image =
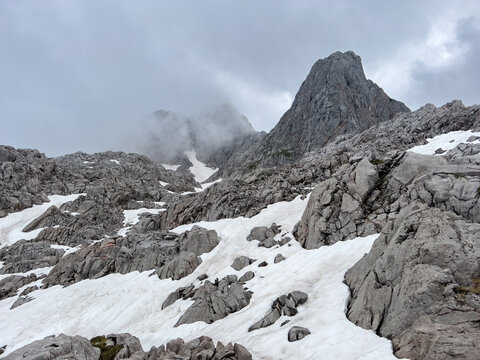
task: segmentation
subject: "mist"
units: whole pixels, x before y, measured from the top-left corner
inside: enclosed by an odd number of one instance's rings
[[[215,151],[229,144],[236,138],[255,133],[255,130],[247,118],[230,104],[224,103],[192,115],[186,115],[164,110],[158,110],[143,121],[136,131],[132,133],[129,139],[129,150],[146,155],[153,160],[161,163],[176,164],[183,163],[185,156],[185,152],[194,150],[199,158],[206,162]]]

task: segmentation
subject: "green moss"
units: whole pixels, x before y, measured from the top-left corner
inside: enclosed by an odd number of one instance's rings
[[[256,169],[259,164],[261,161],[262,160],[258,160],[256,161],[255,161],[251,163],[247,166],[248,168],[248,169],[252,170]]]
[[[273,157],[291,157],[292,155],[292,153],[288,150],[285,149],[281,150],[270,155]]]
[[[461,178],[465,178],[466,176],[465,174],[461,173],[453,173],[454,177],[458,179]]]
[[[473,294],[480,295],[480,277],[477,277],[473,279],[471,286],[460,286],[455,288],[454,291],[458,294],[462,294],[464,295],[469,294]]]
[[[107,338],[104,336],[98,336],[93,338],[90,341],[92,345],[93,346],[98,348],[102,351],[101,352],[99,360],[113,360],[118,352],[123,348],[123,345],[119,344],[113,345],[107,345]]]
[[[376,159],[372,159],[370,160],[371,164],[375,165],[379,166],[377,165],[381,165],[385,163],[383,160],[375,158]]]

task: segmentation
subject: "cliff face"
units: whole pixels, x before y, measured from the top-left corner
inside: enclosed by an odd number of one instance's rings
[[[402,103],[392,99],[377,85],[365,77],[360,57],[351,51],[343,53],[337,52],[324,59],[317,60],[299,90],[290,109],[284,114],[276,126],[259,143],[254,145],[245,153],[238,157],[231,167],[237,167],[241,164],[254,164],[258,166],[266,166],[277,165],[300,157],[305,153],[322,147],[339,135],[353,133],[358,133],[384,121],[391,119],[397,114],[411,111]]]
[[[402,103],[392,99],[375,83],[366,79],[362,66],[361,58],[354,53],[350,51],[345,53],[337,52],[315,63],[306,79],[301,86],[291,107],[265,139],[262,145],[265,150],[272,152],[287,150],[295,154],[302,154],[313,149],[321,147],[338,135],[347,133],[360,132],[383,121],[390,119],[399,112],[409,112],[408,108]]]

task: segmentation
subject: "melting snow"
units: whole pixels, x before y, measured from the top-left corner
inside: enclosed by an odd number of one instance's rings
[[[73,253],[80,249],[81,247],[82,246],[71,247],[63,245],[57,245],[53,244],[52,243],[51,248],[56,249],[61,249],[65,251],[65,252],[63,255],[63,257],[71,253]]]
[[[308,199],[297,198],[290,202],[281,202],[271,205],[252,218],[225,219],[213,222],[199,222],[200,226],[216,230],[221,238],[219,245],[210,253],[202,255],[202,262],[192,274],[178,281],[160,280],[155,276],[149,277],[150,272],[135,272],[124,275],[114,274],[95,280],[85,280],[65,288],[58,286],[36,291],[29,295],[36,299],[10,311],[16,296],[0,301],[0,317],[1,321],[0,338],[8,353],[26,344],[49,335],[63,333],[74,335],[79,334],[89,338],[100,334],[129,332],[139,338],[147,351],[153,345],[158,346],[178,337],[188,340],[203,335],[212,337],[214,341],[237,342],[247,347],[256,359],[393,359],[391,342],[355,325],[347,320],[345,312],[350,290],[343,282],[345,272],[370,250],[376,235],[338,243],[315,250],[305,250],[294,240],[282,247],[258,248],[258,241],[246,242],[246,236],[254,226],[269,226],[274,222],[281,226],[282,233],[289,234],[300,219]],[[162,311],[161,306],[166,297],[178,287],[199,282],[196,277],[206,272],[211,280],[230,274],[241,275],[248,270],[255,271],[255,278],[245,284],[253,293],[250,304],[241,310],[211,324],[200,322],[172,327],[193,301],[179,300]],[[295,290],[305,291],[309,297],[308,302],[298,308],[299,312],[295,317],[283,317],[270,327],[248,333],[248,327],[265,315],[276,297]],[[287,339],[288,330],[295,325],[307,327],[312,333],[300,341],[289,343]],[[257,259],[254,263],[238,272],[229,266],[241,254]],[[138,213],[159,209],[126,210],[125,224],[138,221]],[[273,260],[279,252],[287,259],[275,265]],[[178,233],[190,229],[194,223],[173,229]],[[268,267],[258,268],[258,264],[266,259]],[[284,327],[279,326],[286,319],[291,321]]]
[[[129,210],[123,210],[124,215],[124,219],[123,223],[124,227],[117,232],[118,235],[125,236],[132,226],[136,224],[140,221],[139,215],[147,213],[153,214],[157,214],[166,210],[167,209],[159,209],[139,208],[141,209]],[[162,202],[154,202],[157,204],[162,206],[166,204]]]
[[[161,164],[165,169],[170,170],[176,171],[181,165],[173,165],[165,164]]]
[[[197,159],[195,151],[192,150],[185,153],[192,165],[188,170],[193,174],[195,179],[198,183],[202,183],[219,170],[208,167]]]
[[[38,229],[28,232],[22,232],[22,229],[45,212],[50,206],[54,205],[58,207],[67,202],[75,200],[81,195],[86,195],[84,194],[74,194],[65,196],[59,195],[52,195],[48,197],[49,201],[40,205],[34,205],[33,207],[22,210],[23,211],[8,214],[6,217],[0,218],[0,248],[12,244],[21,239],[29,240],[34,238],[39,234],[42,229]]]
[[[428,143],[423,145],[416,146],[406,151],[427,155],[438,155],[434,152],[440,148],[446,151],[453,149],[457,146],[462,143],[466,143],[468,138],[472,136],[476,136],[480,137],[480,132],[474,132],[470,130],[466,131],[454,131],[444,134],[438,135],[431,139],[430,138],[426,139]],[[480,143],[480,140],[477,140],[472,143]],[[442,153],[441,155],[446,153]]]

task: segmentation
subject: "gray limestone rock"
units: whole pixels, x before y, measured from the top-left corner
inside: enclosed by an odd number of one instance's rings
[[[32,282],[37,280],[37,276],[35,274],[31,274],[27,276],[15,275],[11,275],[0,280],[0,300],[17,295],[17,291],[24,286]]]
[[[301,340],[306,336],[312,333],[306,328],[297,326],[294,326],[289,329],[288,336],[288,341],[291,342]]]
[[[251,264],[256,260],[254,259],[252,259],[246,256],[240,256],[236,258],[235,258],[233,263],[232,263],[231,267],[236,270],[239,271],[245,267]]]
[[[274,259],[274,263],[277,263],[282,261],[286,259],[282,254],[277,254]]]
[[[10,309],[14,309],[15,308],[31,301],[35,299],[29,296],[19,296],[19,297],[13,304]]]
[[[185,252],[191,252],[198,256],[209,252],[218,245],[219,241],[218,236],[215,230],[209,230],[202,228],[198,226],[194,226],[191,230],[181,234],[179,238],[180,246],[180,251]]]
[[[158,270],[158,278],[163,279],[170,278],[174,280],[178,280],[192,273],[201,262],[201,258],[190,252],[182,252],[177,256]]]
[[[480,245],[477,240],[480,224],[466,221],[451,212],[413,202],[401,211],[400,215],[376,241],[370,253],[346,273],[346,282],[352,290],[352,299],[349,305],[347,314],[349,319],[359,326],[373,330],[382,336],[390,338],[398,355],[414,358],[434,359],[441,355],[444,359],[454,358],[453,353],[461,354],[463,358],[472,359],[475,352],[474,339],[478,334],[477,318],[480,319],[480,298],[477,291],[478,265],[480,257]],[[414,338],[412,334],[421,334],[420,338]],[[458,334],[450,339],[447,334]],[[442,341],[436,342],[437,336],[441,336]],[[459,340],[465,345],[459,346]]]
[[[247,271],[239,278],[239,282],[242,283],[244,283],[254,278],[255,276],[254,272],[252,271]]]
[[[308,299],[308,295],[300,291],[296,291],[279,297],[275,300],[271,306],[271,310],[260,320],[255,323],[249,328],[248,332],[273,325],[282,315],[291,316],[295,316],[298,312],[297,307],[305,303]]]
[[[207,323],[211,323],[243,308],[249,304],[251,296],[251,292],[245,290],[235,275],[230,275],[217,282],[213,283],[206,280],[204,284],[196,290],[192,298],[194,302],[179,319],[175,326],[192,323],[199,321],[203,321]]]
[[[29,241],[21,240],[9,246],[0,249],[0,260],[4,262],[4,266],[0,270],[0,274],[19,273],[23,273],[38,268],[48,267],[56,265],[60,260],[64,254],[64,250],[58,249],[53,249],[49,243],[44,241],[33,242]]]
[[[72,337],[62,334],[58,336],[50,336],[43,339],[35,341],[7,355],[4,359],[9,360],[23,360],[56,359],[67,359],[90,360],[98,360],[100,355],[100,349],[93,347],[88,339],[78,336]]]

